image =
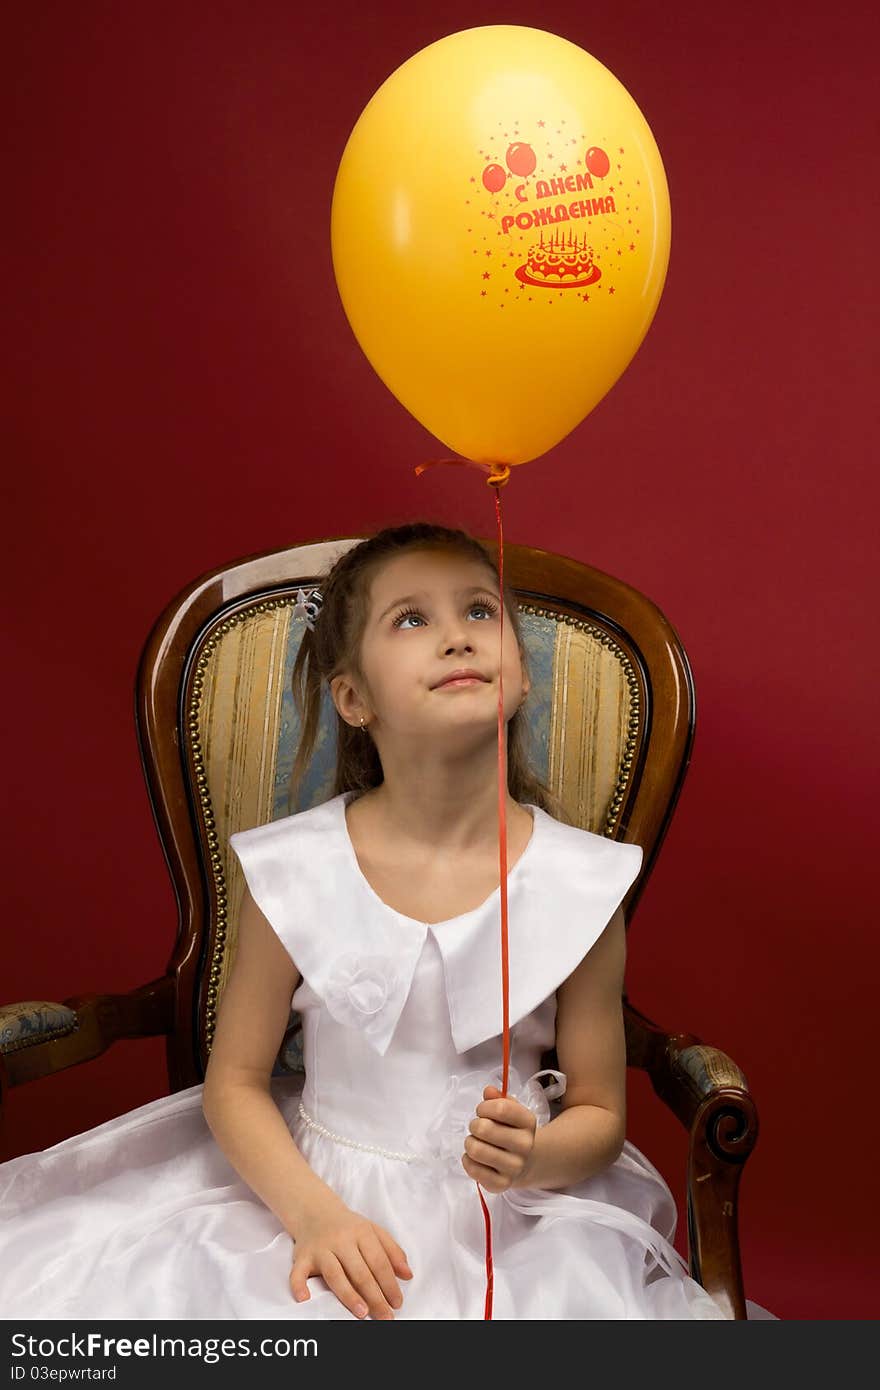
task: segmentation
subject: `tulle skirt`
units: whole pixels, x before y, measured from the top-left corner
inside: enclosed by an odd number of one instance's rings
[[[0,1166],[0,1307],[4,1319],[190,1319],[353,1319],[320,1277],[309,1279],[310,1299],[295,1303],[289,1285],[295,1244],[276,1217],[239,1177],[215,1142],[202,1113],[201,1085],[149,1103],[40,1153],[22,1156]],[[600,1175],[560,1192],[526,1188],[487,1196],[493,1225],[494,1319],[723,1319],[726,1315],[690,1276],[672,1244],[677,1211],[667,1184],[640,1151],[627,1142],[619,1159]],[[414,1278],[400,1283],[405,1301],[395,1318],[482,1320],[486,1282],[484,1221],[476,1187],[459,1168],[436,1169],[347,1146],[309,1126],[299,1113],[301,1078],[275,1078],[272,1093],[300,1149],[314,1170],[353,1209],[387,1229],[406,1252]],[[773,1314],[750,1302],[749,1317],[772,1318]]]

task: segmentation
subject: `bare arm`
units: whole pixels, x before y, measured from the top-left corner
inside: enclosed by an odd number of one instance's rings
[[[619,908],[582,962],[557,991],[556,1049],[560,1068],[568,1076],[561,1114],[537,1130],[534,1114],[514,1098],[503,1098],[497,1088],[487,1087],[470,1128],[462,1161],[466,1172],[492,1192],[514,1187],[562,1188],[592,1176],[613,1163],[623,1148],[626,1118],[626,1057],[622,1002],[626,944],[624,914]]]
[[[288,1022],[291,999],[300,978],[299,972],[246,887],[239,915],[237,952],[231,976],[224,990],[203,1091],[203,1112],[216,1141],[240,1176],[275,1214],[292,1237],[303,1214],[321,1203],[341,1202],[332,1191],[314,1172],[300,1153],[270,1093],[270,1077]]]
[[[207,1123],[230,1163],[294,1238],[296,1257],[290,1280],[291,1291],[298,1302],[309,1298],[308,1278],[320,1274],[342,1304],[358,1317],[391,1318],[403,1300],[397,1279],[413,1277],[403,1251],[388,1231],[352,1210],[313,1170],[302,1156],[270,1091],[271,1072],[288,1022],[291,1000],[301,975],[246,888],[239,916],[237,955],[223,997],[203,1091],[203,1108]]]
[[[556,1047],[560,1070],[567,1075],[567,1088],[561,1103],[563,1112],[536,1133],[533,1160],[520,1186],[559,1188],[590,1177],[613,1163],[622,1151],[626,1125],[626,1053],[622,998],[626,952],[625,920],[619,907],[591,950],[557,992],[557,1028]]]

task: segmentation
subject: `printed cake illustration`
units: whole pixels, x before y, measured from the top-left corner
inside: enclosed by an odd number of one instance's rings
[[[548,242],[542,237],[539,243],[531,246],[525,264],[517,268],[516,277],[524,284],[551,288],[588,286],[597,282],[601,277],[601,272],[593,261],[593,248],[587,245],[586,234],[578,240],[569,229],[567,236],[558,230]]]

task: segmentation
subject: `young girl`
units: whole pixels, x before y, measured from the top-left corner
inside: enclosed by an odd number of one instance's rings
[[[621,1004],[626,946],[621,902],[640,869],[642,849],[572,827],[522,757],[522,706],[531,688],[514,598],[500,591],[491,556],[466,534],[420,523],[386,530],[342,555],[321,586],[293,672],[304,729],[293,776],[298,783],[314,745],[322,689],[328,685],[338,718],[336,795],[322,805],[230,837],[246,878],[234,967],[224,993],[205,1084],[165,1097],[47,1151],[0,1166],[0,1209],[5,1219],[0,1297],[5,1317],[482,1319],[486,1281],[484,1221],[477,1183],[492,1213],[495,1319],[723,1318],[723,1312],[693,1279],[671,1244],[676,1208],[665,1181],[625,1136],[625,1051]],[[502,671],[507,729],[511,1067],[507,1097],[501,1096],[502,1026],[498,867],[497,703]],[[305,1079],[272,1076],[292,1004],[302,1014]],[[542,1056],[555,1046],[559,1070],[542,1070]]]

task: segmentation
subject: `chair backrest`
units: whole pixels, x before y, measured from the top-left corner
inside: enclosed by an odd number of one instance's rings
[[[292,613],[298,590],[318,585],[337,557],[361,538],[333,538],[244,559],[201,577],[172,602],[159,618],[145,646],[138,675],[137,726],[151,803],[179,904],[178,935],[167,972],[176,980],[176,1029],[168,1044],[171,1088],[193,1085],[204,1076],[220,998],[235,954],[235,926],[243,885],[236,858],[227,848],[230,834],[318,804],[333,794],[336,712],[326,691],[320,735],[297,805],[288,803],[289,782],[299,731],[290,678],[305,621]],[[638,843],[644,850],[643,869],[623,903],[628,923],[653,866],[687,770],[694,729],[694,686],[684,650],[669,622],[650,600],[620,580],[568,557],[506,543],[504,553],[505,578],[516,593],[533,684],[527,704],[534,770],[559,798],[571,822],[606,836]],[[485,538],[486,550],[497,557],[496,542]],[[297,1065],[288,1051],[281,1065]]]

